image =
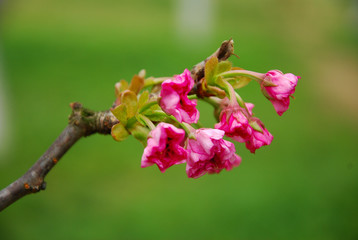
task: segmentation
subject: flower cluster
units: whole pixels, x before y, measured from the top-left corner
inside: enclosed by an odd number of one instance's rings
[[[197,178],[206,174],[220,173],[223,169],[230,170],[241,163],[241,157],[237,155],[234,143],[224,139],[224,136],[240,143],[245,143],[246,148],[252,153],[263,146],[270,145],[273,139],[272,135],[266,128],[260,119],[255,116],[253,112],[254,104],[243,101],[237,91],[253,80],[257,81],[264,96],[272,103],[275,110],[280,116],[289,108],[290,100],[300,77],[294,75],[290,73],[285,74],[277,70],[271,70],[264,74],[233,67],[229,61],[219,61],[215,56],[206,61],[204,78],[194,80],[190,71],[185,69],[183,73],[170,78],[146,78],[143,71],[134,77],[130,85],[123,82],[116,84],[117,99],[112,112],[120,121],[112,129],[112,136],[119,141],[131,134],[142,142],[145,147],[141,162],[141,167],[147,167],[156,164],[161,172],[174,165],[185,163],[187,176],[191,178]],[[197,99],[205,101],[214,106],[218,122],[213,128],[203,128],[199,122],[199,112],[197,108]]]
[[[207,129],[203,128],[199,129],[191,129],[192,138],[188,138],[184,142],[185,131],[171,124],[162,122],[157,125],[156,128],[151,131],[147,146],[144,151],[142,158],[142,167],[147,167],[157,163],[158,168],[163,172],[172,165],[183,163],[187,162],[187,167],[186,169],[188,177],[195,178],[199,177],[207,173],[218,173],[223,169],[230,170],[234,166],[239,165],[241,159],[235,152],[235,148],[234,144],[223,139],[225,132],[217,129]]]

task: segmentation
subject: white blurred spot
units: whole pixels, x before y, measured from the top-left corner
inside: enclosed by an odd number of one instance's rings
[[[175,12],[176,28],[176,33],[179,38],[184,41],[192,43],[201,43],[202,41],[209,40],[213,35],[214,20],[215,15],[214,11],[213,0],[176,0]]]

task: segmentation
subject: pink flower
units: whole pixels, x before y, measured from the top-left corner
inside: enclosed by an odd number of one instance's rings
[[[230,103],[225,99],[222,101],[226,104],[222,111],[220,118],[220,122],[215,125],[215,128],[225,131],[225,135],[239,142],[245,142],[248,149],[253,153],[259,148],[265,145],[269,145],[272,141],[273,137],[264,126],[262,122],[259,119],[252,116],[252,110],[255,104],[249,103],[245,103],[246,109],[241,107],[236,103]]]
[[[231,170],[234,166],[238,166],[241,162],[241,158],[235,153],[235,148],[234,144],[230,142],[223,139],[225,132],[221,130],[215,129],[203,129],[205,128],[196,130],[194,134],[197,139],[188,139],[188,143],[187,147],[189,154],[186,170],[188,177],[193,178],[197,178],[207,173],[211,174],[214,173],[219,173],[222,169]]]
[[[252,134],[252,128],[249,124],[249,119],[251,115],[251,110],[254,105],[250,103],[246,103],[247,110],[240,107],[237,103],[233,104],[229,104],[223,108],[220,118],[220,122],[215,125],[215,128],[225,131],[225,135],[239,142],[245,142],[249,140]],[[223,102],[228,102],[228,100],[224,98]]]
[[[160,95],[161,99],[159,104],[165,113],[172,115],[180,122],[193,123],[197,123],[199,116],[199,112],[196,108],[197,103],[196,100],[189,100],[187,96],[190,91],[193,87],[194,81],[191,77],[190,71],[186,68],[183,73],[179,75],[175,76],[175,79],[170,79],[166,80],[162,83],[162,87]]]
[[[161,172],[165,172],[166,169],[173,165],[180,164],[185,162],[187,157],[187,150],[184,149],[182,145],[183,145],[185,136],[185,132],[183,129],[179,129],[174,126],[170,124],[161,122],[157,126],[150,134],[151,136],[147,142],[147,146],[144,150],[141,162],[141,166],[142,168],[157,164],[157,165]]]
[[[250,124],[254,126],[252,134],[250,138],[246,143],[246,148],[250,150],[251,153],[255,153],[256,149],[266,145],[270,145],[273,139],[273,137],[270,132],[266,129],[261,121],[257,118],[251,118],[250,120]]]
[[[262,91],[266,97],[270,100],[274,107],[276,111],[280,116],[288,109],[290,101],[290,96],[295,92],[295,88],[297,84],[297,82],[300,77],[290,73],[284,74],[278,70],[272,70],[267,72],[262,82],[261,87]],[[272,86],[272,84],[275,85],[276,86]]]

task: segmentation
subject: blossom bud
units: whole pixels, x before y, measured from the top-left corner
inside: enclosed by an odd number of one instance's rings
[[[300,77],[290,73],[284,74],[278,70],[271,70],[265,74],[263,81],[261,83],[261,89],[264,95],[270,100],[274,107],[276,111],[280,116],[289,108],[290,100],[290,96],[295,92],[295,88],[297,84],[297,82]]]
[[[175,79],[170,79],[166,80],[162,83],[162,87],[160,95],[161,99],[160,101],[160,105],[164,112],[168,114],[172,115],[180,122],[193,123],[197,123],[199,116],[199,112],[196,108],[197,103],[196,100],[188,100],[188,94],[193,87],[194,81],[191,77],[190,71],[186,69],[182,74],[175,76]]]
[[[155,129],[150,132],[150,136],[147,142],[147,146],[144,150],[141,162],[141,166],[142,168],[157,164],[157,165],[161,172],[165,172],[166,169],[173,165],[180,164],[185,162],[187,157],[187,150],[183,149],[183,144],[185,136],[185,131],[174,126],[170,124],[161,122],[159,123]]]
[[[196,139],[188,139],[188,145],[187,147],[189,155],[187,162],[186,170],[188,177],[193,178],[197,178],[207,173],[212,174],[221,172],[222,169],[230,170],[234,167],[240,165],[241,159],[235,152],[235,148],[234,144],[230,142],[223,139],[225,132],[221,130],[215,129],[207,129],[206,128],[195,130],[194,135]]]

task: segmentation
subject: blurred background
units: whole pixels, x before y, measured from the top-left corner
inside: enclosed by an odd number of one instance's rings
[[[94,0],[2,0],[0,4],[0,189],[5,187],[23,174],[45,151],[65,127],[70,110],[69,103],[77,101],[94,110],[108,109],[114,100],[114,84],[121,79],[129,80],[144,67],[151,76],[170,76],[179,73],[204,59],[217,49],[223,41],[232,37],[235,42],[235,52],[240,58],[231,57],[234,65],[260,72],[276,69],[302,76],[289,109],[281,118],[276,114],[270,102],[263,97],[257,84],[253,82],[240,92],[245,101],[256,103],[255,112],[275,138],[271,146],[260,149],[253,155],[241,144],[237,144],[237,151],[243,158],[242,164],[229,172],[225,171],[218,175],[207,175],[195,180],[186,177],[184,164],[173,167],[163,174],[154,166],[141,170],[140,163],[143,146],[132,138],[120,143],[116,142],[109,136],[96,135],[80,140],[48,175],[46,191],[25,197],[0,213],[0,239],[276,239],[358,239],[358,158],[357,154],[358,120],[358,2],[354,0],[170,0],[134,1]],[[202,122],[211,128],[215,122],[211,108],[205,104],[199,104]]]

